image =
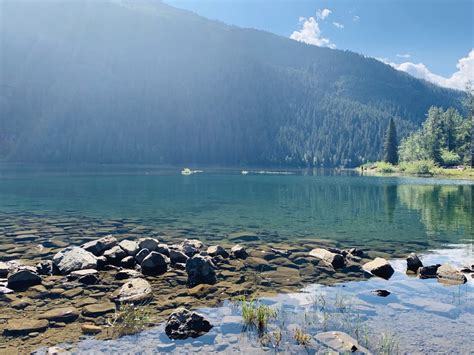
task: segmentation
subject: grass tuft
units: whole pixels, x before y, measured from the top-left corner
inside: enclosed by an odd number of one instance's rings
[[[111,327],[113,337],[118,338],[127,335],[133,335],[145,329],[150,321],[151,308],[145,304],[144,305],[122,304],[116,311],[109,323]]]

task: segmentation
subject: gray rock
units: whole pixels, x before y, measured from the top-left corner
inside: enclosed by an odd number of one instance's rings
[[[343,332],[337,331],[330,331],[317,334],[315,338],[320,342],[331,349],[339,353],[352,353],[356,352],[359,354],[370,354],[369,350],[363,347],[353,338],[347,334]]]
[[[97,268],[97,258],[91,253],[82,248],[76,247],[69,247],[64,249],[58,253],[53,257],[53,261],[59,271],[63,274],[67,274],[73,271],[85,269],[93,269]]]
[[[149,282],[141,278],[132,279],[126,283],[118,290],[113,295],[114,299],[119,302],[142,302],[147,300],[151,298],[152,292],[152,288]]]
[[[171,249],[170,250],[170,259],[172,264],[184,263],[188,260],[188,256],[182,252],[177,250]]]
[[[104,270],[107,266],[108,261],[106,257],[104,256],[100,256],[98,257],[97,258],[97,269],[100,270]]]
[[[138,242],[140,251],[141,250],[143,249],[147,249],[151,251],[156,251],[157,248],[159,243],[158,240],[157,240],[153,238],[141,238]]]
[[[236,245],[231,248],[231,255],[236,258],[239,259],[246,259],[248,256],[248,254],[245,248],[240,245]]]
[[[91,304],[87,305],[83,308],[82,313],[85,317],[98,317],[103,315],[109,313],[115,312],[116,308],[114,303],[110,302],[102,302],[104,303],[99,303]]]
[[[407,273],[408,271],[412,272],[417,273],[419,268],[422,267],[423,267],[423,265],[417,254],[413,253],[412,253],[407,257],[406,262],[407,260]]]
[[[6,278],[9,272],[9,268],[8,264],[5,263],[0,261],[0,278]]]
[[[117,245],[117,241],[116,238],[111,235],[109,235],[99,239],[88,242],[82,245],[82,248],[96,256],[100,255],[107,250],[110,249],[116,245]]]
[[[166,272],[167,268],[170,263],[170,261],[168,257],[162,254],[153,251],[147,255],[143,260],[141,264],[142,272],[148,274],[153,274],[162,273]]]
[[[138,242],[126,240],[122,240],[118,245],[128,254],[126,255],[132,256],[134,257],[138,252],[140,250]]]
[[[186,271],[188,276],[188,280],[187,282],[189,287],[193,287],[200,284],[214,284],[217,282],[215,270],[215,266],[209,256],[196,255],[187,260],[186,265]]]
[[[212,256],[213,257],[218,256],[222,256],[223,258],[227,258],[229,257],[229,253],[221,246],[219,245],[215,245],[217,246],[212,246],[208,247],[207,251],[208,255]]]
[[[135,264],[135,258],[132,256],[127,256],[121,260],[120,265],[125,268],[132,268]]]
[[[135,259],[139,265],[140,264],[141,264],[143,260],[144,260],[146,256],[150,254],[151,251],[148,249],[146,248],[141,250],[136,254]]]
[[[107,259],[108,262],[113,265],[119,265],[121,260],[127,256],[127,254],[120,246],[116,245],[110,249],[106,250],[103,254]]]
[[[437,264],[435,265],[425,266],[418,269],[418,274],[420,279],[436,278],[437,276],[437,272],[438,268],[442,265],[438,264]]]
[[[160,243],[157,247],[155,251],[168,257],[170,256],[170,249],[166,244]]]
[[[99,274],[97,270],[93,269],[83,269],[85,270],[80,270],[71,272],[68,276],[69,281],[70,280],[76,280],[81,283],[88,285],[93,285],[98,283],[99,281]]]
[[[180,307],[171,314],[166,322],[165,331],[169,338],[174,339],[185,339],[189,337],[196,338],[208,332],[213,327],[208,320],[201,315],[195,312],[192,312],[182,307]]]
[[[186,239],[179,246],[181,251],[189,257],[191,257],[199,253],[202,248],[203,248],[203,244],[200,241],[196,240],[190,240]]]
[[[8,278],[7,288],[14,290],[20,290],[25,289],[31,286],[41,284],[41,277],[34,272],[28,269],[22,269],[10,274]]]
[[[117,280],[121,280],[133,278],[137,278],[141,276],[141,273],[135,270],[125,269],[126,270],[121,270],[116,273],[115,278]]]
[[[450,265],[449,264],[445,264],[440,266],[437,270],[436,274],[439,282],[445,283],[448,284],[463,284],[467,282],[467,279],[465,275],[461,272]]]
[[[368,272],[369,272],[374,275],[382,278],[388,280],[393,275],[394,271],[393,267],[392,267],[388,261],[383,258],[377,257],[377,258],[363,265],[363,269]]]
[[[345,263],[344,256],[340,254],[335,253],[325,249],[319,248],[317,248],[310,251],[309,255],[318,259],[329,265],[330,265],[335,269],[344,267]]]
[[[55,270],[54,264],[52,260],[43,260],[37,264],[36,269],[36,270],[39,275],[44,275],[46,276],[53,275]]]

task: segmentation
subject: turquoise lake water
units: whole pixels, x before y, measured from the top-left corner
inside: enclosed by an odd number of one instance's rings
[[[320,171],[296,170],[290,175],[267,174],[252,171],[247,175],[242,175],[239,170],[206,169],[203,173],[182,177],[179,168],[133,167],[89,167],[85,168],[41,167],[2,165],[0,169],[0,213],[20,212],[59,216],[88,217],[111,219],[129,218],[144,225],[165,229],[187,229],[206,234],[224,235],[228,232],[242,229],[267,232],[286,238],[315,238],[334,239],[342,242],[372,245],[379,245],[385,242],[416,243],[423,249],[441,243],[472,243],[474,238],[474,184],[468,181],[415,178],[385,178],[359,176],[351,171]]]

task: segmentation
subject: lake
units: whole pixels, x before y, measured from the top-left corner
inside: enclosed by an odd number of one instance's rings
[[[262,298],[262,302],[278,306],[282,316],[274,326],[283,327],[303,323],[301,316],[314,306],[315,295],[324,294],[328,301],[344,295],[353,303],[358,319],[373,330],[393,321],[391,332],[397,333],[401,351],[418,352],[452,351],[456,353],[466,353],[471,346],[461,339],[467,325],[474,323],[473,281],[470,275],[466,284],[448,287],[433,280],[421,280],[405,275],[403,256],[412,251],[420,253],[424,261],[431,263],[450,263],[459,267],[474,264],[474,182],[425,178],[372,177],[360,176],[353,171],[335,170],[308,170],[250,169],[248,174],[242,174],[240,169],[210,169],[188,176],[180,175],[180,168],[145,166],[95,166],[77,167],[0,165],[0,260],[33,259],[70,244],[77,245],[102,235],[113,234],[120,237],[163,236],[170,238],[196,238],[209,244],[220,241],[235,242],[234,236],[242,231],[255,238],[248,241],[255,247],[312,240],[328,240],[338,247],[357,247],[382,253],[395,265],[395,275],[389,281],[373,278],[368,281],[342,281],[331,287],[309,282],[296,293],[284,292],[276,296]],[[218,350],[258,352],[275,349],[250,337],[241,338],[241,328],[235,319],[241,315],[228,301],[214,307],[199,307],[201,312],[207,314],[216,324],[215,328],[200,340],[173,342],[165,339],[162,326],[145,331],[139,335],[106,342],[88,338],[77,345],[77,353],[130,351],[139,344],[148,344],[147,350],[207,352]],[[333,307],[332,311],[317,309],[316,321],[306,326],[309,332],[323,331],[321,316],[325,312],[336,313],[341,310]],[[370,294],[372,289],[389,289],[391,293],[386,299]],[[305,352],[290,346],[290,337],[282,340],[287,352]],[[445,321],[451,332],[443,334],[439,325]],[[335,328],[352,333],[338,323]],[[436,339],[429,341],[429,336],[436,333]],[[31,246],[40,244],[38,251]]]

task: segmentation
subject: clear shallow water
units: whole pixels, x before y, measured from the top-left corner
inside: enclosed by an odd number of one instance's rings
[[[425,248],[436,243],[472,243],[474,236],[474,186],[472,182],[434,179],[361,177],[349,172],[321,171],[293,171],[293,175],[240,174],[237,170],[207,170],[201,174],[181,176],[178,168],[130,167],[111,167],[105,166],[81,168],[0,165],[0,213],[25,212],[65,216],[87,216],[106,219],[132,218],[144,225],[160,228],[191,228],[205,233],[211,229],[221,234],[241,229],[269,232],[287,238],[313,237],[372,244],[387,242],[414,242]]]
[[[468,331],[474,323],[474,279],[467,274],[468,282],[463,285],[448,286],[438,283],[436,279],[423,280],[405,275],[406,261],[398,259],[390,261],[396,270],[390,281],[377,278],[359,282],[345,282],[335,286],[309,285],[300,292],[280,295],[276,297],[260,299],[262,303],[270,305],[278,311],[278,316],[270,322],[266,332],[269,336],[269,342],[259,340],[255,331],[244,329],[240,309],[230,302],[226,302],[220,307],[197,310],[208,318],[214,326],[209,333],[196,339],[174,341],[169,339],[164,332],[164,324],[133,336],[127,336],[111,341],[101,341],[88,337],[70,349],[76,354],[107,353],[210,353],[217,352],[254,354],[259,353],[292,353],[311,354],[326,348],[313,339],[307,348],[296,344],[293,338],[294,331],[297,327],[312,336],[324,331],[340,330],[348,333],[375,352],[380,354],[381,338],[384,334],[394,346],[389,353],[420,354],[472,354],[474,343]],[[432,250],[421,256],[425,264],[446,263],[461,266],[472,262],[473,253],[465,247],[449,249]],[[388,290],[391,294],[386,297],[375,296],[371,291],[378,289]],[[281,332],[282,338],[278,346],[271,339],[276,331]]]

